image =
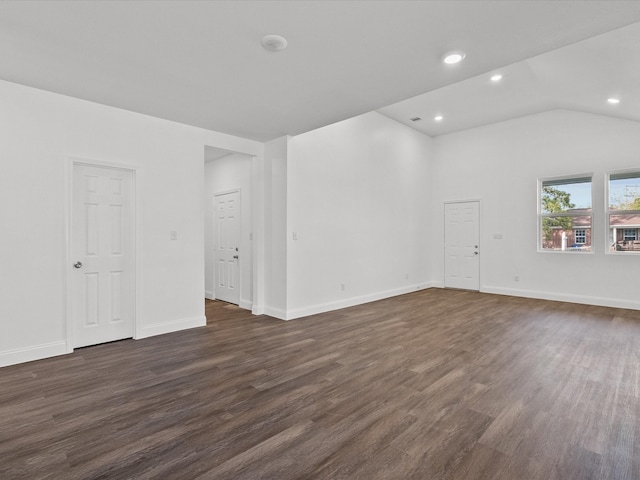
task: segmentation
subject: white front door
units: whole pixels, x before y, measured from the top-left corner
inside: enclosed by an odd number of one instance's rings
[[[240,224],[240,191],[215,195],[215,215],[214,230],[215,240],[214,244],[215,252],[215,298],[238,305],[240,300],[239,264]]]
[[[445,226],[445,287],[475,290],[479,290],[479,202],[474,202],[446,203],[444,216]]]
[[[73,164],[71,263],[71,310],[73,329],[73,347],[79,347],[132,337],[134,332],[134,310],[135,288],[133,181],[133,175],[131,171],[81,164]]]

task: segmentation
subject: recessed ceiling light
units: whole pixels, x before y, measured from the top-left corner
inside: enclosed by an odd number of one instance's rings
[[[262,45],[266,50],[273,51],[279,51],[284,50],[287,46],[287,41],[284,37],[277,35],[267,35],[262,38]]]
[[[462,51],[454,51],[446,54],[442,57],[442,61],[445,63],[450,65],[459,63],[461,61],[465,58],[466,54]]]
[[[612,97],[607,100],[609,104],[616,104],[620,103],[620,99]]]
[[[491,77],[491,81],[496,82],[500,81],[502,79],[502,75],[500,74],[496,74]]]
[[[442,115],[438,115],[434,117],[434,120],[438,122],[443,120],[443,116]]]

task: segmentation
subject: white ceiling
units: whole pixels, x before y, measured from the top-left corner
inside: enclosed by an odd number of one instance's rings
[[[286,134],[294,135],[376,109],[431,135],[435,135],[557,107],[611,114],[601,100],[615,93],[624,97],[615,115],[640,120],[639,84],[640,44],[638,25],[622,28],[640,21],[640,1],[631,1],[241,1],[0,1],[0,78],[14,82],[263,142]],[[259,43],[266,33],[286,36],[290,46],[282,52],[267,52]],[[439,62],[444,51],[462,48],[468,56],[460,66],[448,67]],[[489,85],[485,74],[499,70],[505,75],[501,85]],[[439,125],[430,122],[436,109],[446,117]],[[426,119],[414,124],[407,118],[420,115]]]
[[[575,43],[462,81],[442,87],[379,109],[379,112],[431,136],[439,135],[558,108],[592,113],[640,121],[640,22]],[[500,82],[491,82],[491,76],[495,74],[502,74]],[[608,103],[608,98],[618,98],[621,103],[614,105]],[[433,119],[437,115],[443,115],[443,120],[438,122]],[[416,117],[423,118],[417,122],[409,120]]]

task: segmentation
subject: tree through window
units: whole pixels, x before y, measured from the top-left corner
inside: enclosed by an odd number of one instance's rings
[[[572,178],[542,180],[540,184],[540,245],[540,249],[544,251],[591,251],[591,233],[592,211],[591,177],[576,177]]]

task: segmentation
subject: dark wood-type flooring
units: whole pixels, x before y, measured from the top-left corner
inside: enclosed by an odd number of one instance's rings
[[[70,355],[0,369],[0,479],[367,479],[452,479],[531,480],[640,479],[640,312],[450,290],[432,289],[289,322],[254,315],[226,303],[206,301],[208,326],[138,341],[128,340],[81,349]]]

